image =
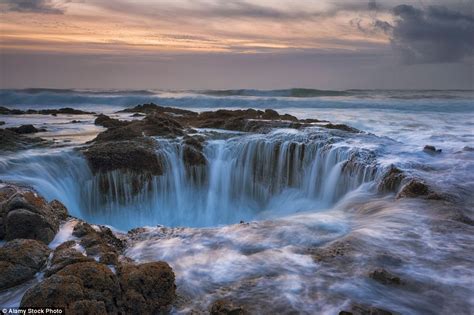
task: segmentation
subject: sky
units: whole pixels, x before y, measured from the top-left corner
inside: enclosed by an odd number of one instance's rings
[[[206,89],[251,88],[269,89],[299,87],[326,89],[474,89],[474,0],[464,0],[254,0],[0,0],[0,88],[81,88],[104,89]]]

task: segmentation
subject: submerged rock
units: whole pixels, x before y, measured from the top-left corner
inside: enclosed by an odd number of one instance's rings
[[[387,310],[371,306],[369,306],[358,304],[353,304],[351,307],[350,311],[343,311],[339,312],[339,315],[394,315],[398,314]]]
[[[383,177],[379,183],[378,187],[379,191],[384,193],[389,192],[397,192],[406,176],[403,171],[402,171],[398,168],[392,165],[390,167]]]
[[[213,302],[210,308],[210,315],[242,315],[246,314],[245,309],[239,306],[235,306],[231,301],[225,299],[221,299],[214,302]]]
[[[13,151],[30,148],[38,145],[47,143],[45,140],[37,137],[30,137],[22,135],[10,130],[6,129],[0,129],[0,151]]]
[[[36,273],[43,267],[48,257],[50,250],[47,246],[42,243],[35,240],[27,239],[16,239],[6,243],[3,247],[0,247],[0,290],[6,289],[22,283],[33,278]]]
[[[428,185],[421,181],[416,179],[412,179],[412,180],[403,186],[400,191],[397,195],[397,198],[413,198],[423,196],[427,196],[430,192]]]
[[[431,145],[426,145],[423,150],[424,152],[429,154],[432,155],[438,154],[442,153],[442,150],[440,149],[436,149],[436,147]]]
[[[46,131],[47,130],[43,128],[39,129],[30,124],[28,125],[21,125],[20,127],[8,128],[7,129],[14,132],[18,134],[29,134]]]
[[[388,285],[399,285],[402,283],[400,278],[397,276],[393,274],[382,268],[377,269],[370,272],[369,277],[383,284]]]
[[[59,228],[59,224],[67,215],[67,210],[58,200],[48,204],[45,199],[32,190],[27,188],[22,188],[12,185],[7,185],[0,188],[0,239],[12,240],[17,238],[34,239],[41,241],[47,244],[53,239]]]
[[[159,314],[168,311],[176,297],[176,293],[175,276],[171,268],[167,263],[159,261],[137,265],[127,264],[123,266],[119,269],[119,275],[121,287],[123,291],[124,307],[125,314]]]

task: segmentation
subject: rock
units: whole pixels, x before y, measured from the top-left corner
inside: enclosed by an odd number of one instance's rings
[[[122,295],[119,280],[115,274],[105,265],[95,262],[82,262],[69,265],[37,285],[29,289],[24,295],[21,301],[20,307],[49,307],[53,305],[56,307],[62,307],[66,309],[66,314],[83,314],[79,310],[92,309],[96,310],[100,314],[120,314]],[[75,309],[79,313],[74,313]]]
[[[339,315],[394,315],[396,314],[384,309],[368,306],[356,304],[351,305],[351,311],[343,311],[339,312]]]
[[[102,126],[106,128],[111,128],[124,126],[128,124],[129,124],[129,122],[121,121],[117,119],[113,119],[108,116],[103,114],[99,114],[95,120],[94,123],[96,125]]]
[[[35,240],[23,239],[16,239],[6,243],[3,247],[0,247],[0,290],[12,287],[33,278],[36,273],[40,271],[47,259],[50,251],[48,247],[42,243]]]
[[[101,143],[97,143],[91,146],[83,152],[88,161],[91,168],[94,173],[104,172],[108,172],[116,170],[126,170],[134,172],[155,175],[161,175],[163,172],[163,164],[156,154],[155,143],[151,140],[144,139],[139,141],[121,141]]]
[[[94,114],[96,113],[84,111],[71,108],[50,109],[46,109],[38,110],[29,109],[26,111],[15,109],[9,109],[5,107],[0,107],[0,114],[3,115],[15,115],[32,114],[51,115],[55,116],[58,114],[68,114],[72,115],[87,114]]]
[[[0,121],[0,126],[5,125],[5,122],[4,121]]]
[[[274,110],[270,109],[266,109],[261,117],[264,119],[269,119],[271,120],[276,119],[280,119],[280,116],[278,112]]]
[[[70,123],[74,124],[81,123],[81,121],[79,120],[72,120]]]
[[[75,241],[69,241],[64,243],[63,243],[56,248],[53,253],[50,264],[44,275],[48,276],[48,277],[56,273],[65,267],[72,264],[83,262],[89,262],[94,261],[94,259],[86,256],[75,248],[77,245]]]
[[[0,151],[14,151],[22,149],[25,149],[46,143],[46,141],[40,138],[36,137],[28,137],[10,130],[6,129],[0,129]]]
[[[423,152],[427,153],[431,155],[439,154],[443,151],[440,149],[436,149],[436,147],[430,145],[426,145],[423,150]]]
[[[354,252],[354,246],[350,240],[339,240],[341,241],[336,241],[329,244],[323,247],[311,249],[310,253],[315,261],[323,263],[329,262],[333,262],[335,259],[344,258],[353,252]]]
[[[392,165],[391,165],[387,172],[385,173],[378,186],[379,191],[384,193],[389,192],[397,192],[399,189],[402,182],[405,178],[406,177],[403,171]]]
[[[361,131],[355,128],[348,126],[344,124],[335,124],[329,123],[321,126],[328,129],[335,129],[348,132],[355,133],[360,133]]]
[[[207,164],[207,160],[203,153],[203,144],[204,138],[197,136],[192,137],[190,136],[185,136],[183,140],[183,160],[186,166],[201,166]]]
[[[192,111],[175,108],[167,107],[160,106],[153,103],[149,103],[149,104],[138,105],[132,108],[128,108],[120,111],[118,112],[133,113],[160,113],[191,116],[196,116],[199,114],[197,113]]]
[[[241,307],[239,306],[235,306],[231,301],[223,299],[221,299],[214,302],[213,302],[210,308],[210,314],[213,315],[242,315],[246,314],[245,310]]]
[[[129,117],[142,117],[146,116],[146,115],[139,113],[135,113]]]
[[[12,240],[17,238],[34,239],[39,240],[47,244],[53,239],[59,228],[60,221],[67,217],[67,209],[57,201],[48,204],[46,200],[30,189],[22,188],[12,185],[7,185],[0,188],[0,219],[0,239]]]
[[[397,195],[397,198],[413,198],[421,196],[427,196],[430,192],[429,187],[423,182],[416,179],[412,179],[412,180],[403,186],[400,191]]]
[[[29,134],[46,131],[46,129],[42,128],[43,129],[38,129],[32,125],[30,124],[28,125],[21,125],[20,127],[8,128],[7,129],[12,131],[18,134]]]
[[[370,272],[369,277],[383,284],[388,285],[399,285],[402,283],[399,277],[394,275],[391,273],[382,268],[379,268]]]
[[[119,269],[119,273],[120,283],[123,290],[124,304],[124,311],[128,314],[160,314],[169,310],[176,297],[176,293],[175,276],[170,266],[164,262],[152,262],[138,265],[134,265],[126,264]]]
[[[80,222],[73,228],[73,235],[80,238],[80,245],[84,247],[87,255],[91,257],[98,258],[100,262],[109,265],[118,265],[118,257],[124,248],[124,242],[117,238],[109,228],[101,226],[97,232],[94,228],[85,222]]]

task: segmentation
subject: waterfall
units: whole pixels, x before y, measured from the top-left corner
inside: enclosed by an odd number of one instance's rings
[[[211,139],[205,142],[203,151],[208,163],[203,166],[188,166],[183,161],[183,146],[179,140],[157,139],[159,146],[157,152],[164,165],[164,174],[160,176],[146,176],[124,171],[117,171],[93,175],[79,153],[72,151],[24,156],[1,162],[1,180],[28,183],[49,199],[56,198],[64,202],[73,214],[94,222],[110,224],[123,229],[139,226],[159,224],[173,226],[209,226],[253,220],[273,212],[291,213],[303,210],[315,210],[332,205],[347,193],[366,183],[375,180],[377,168],[373,159],[362,150],[337,143],[326,137],[316,137],[298,132],[281,131],[263,135],[241,135],[227,139]]]

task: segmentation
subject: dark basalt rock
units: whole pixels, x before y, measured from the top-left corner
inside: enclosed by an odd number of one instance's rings
[[[377,268],[379,269],[374,270],[369,273],[369,277],[375,280],[376,281],[386,285],[398,285],[402,284],[401,279],[397,276],[393,274],[382,268]]]
[[[426,145],[423,150],[423,152],[427,153],[431,155],[434,155],[442,153],[442,150],[440,149],[435,149],[437,148],[431,145]]]
[[[37,285],[29,289],[22,298],[21,307],[48,307],[52,306],[65,308],[67,314],[84,314],[78,312],[78,310],[91,309],[105,310],[105,314],[120,314],[122,294],[118,278],[107,266],[96,262],[82,262],[69,265]]]
[[[99,258],[99,262],[110,265],[118,265],[118,257],[124,248],[124,242],[116,237],[108,227],[101,226],[96,230],[86,222],[80,222],[73,228],[73,235],[80,238],[80,245],[85,248],[87,256]]]
[[[30,109],[26,110],[26,111],[15,109],[11,109],[4,107],[0,106],[0,114],[3,115],[12,115],[35,114],[48,115],[67,114],[71,115],[90,114],[96,114],[93,112],[89,112],[75,109],[71,108],[49,109],[36,110]]]
[[[125,314],[160,314],[168,311],[176,297],[176,293],[175,276],[171,268],[167,263],[159,261],[137,265],[127,264],[123,265],[119,270],[120,283],[123,291],[124,307]]]
[[[357,304],[353,304],[350,311],[343,311],[339,312],[339,315],[396,315],[396,313],[383,309],[370,306],[363,305]]]
[[[149,104],[138,105],[132,108],[128,108],[120,111],[118,112],[127,113],[146,113],[146,114],[155,112],[156,113],[161,113],[179,115],[194,116],[198,115],[197,113],[192,111],[175,108],[169,107],[165,107],[157,105],[153,103],[149,103]]]
[[[348,126],[344,124],[335,124],[329,123],[321,126],[328,129],[334,129],[348,132],[355,133],[361,133],[361,131],[355,128]]]
[[[22,149],[30,148],[41,144],[45,144],[47,142],[41,138],[35,137],[28,137],[10,130],[6,129],[0,129],[0,151],[14,151]]]
[[[224,299],[214,301],[211,306],[209,311],[211,315],[243,315],[247,314],[243,308],[239,306],[235,306],[231,301]]]
[[[412,180],[403,186],[400,191],[397,195],[397,198],[413,198],[423,196],[427,196],[430,192],[428,185],[421,181],[416,179],[412,179]]]
[[[185,136],[183,140],[183,160],[186,166],[201,166],[207,164],[207,160],[203,153],[203,146],[204,138],[197,136]]]
[[[114,142],[96,143],[85,150],[83,153],[87,159],[91,168],[94,173],[114,171],[115,170],[127,170],[140,173],[145,173],[155,175],[161,175],[163,172],[163,166],[161,161],[156,154],[155,144],[152,140],[142,139],[140,140],[131,141],[123,140]]]
[[[30,124],[28,125],[21,125],[20,127],[8,128],[7,129],[14,132],[18,134],[31,134],[39,132],[43,132],[47,130],[43,128],[39,129]]]
[[[67,211],[63,205],[58,201],[54,201],[50,203],[30,189],[22,188],[12,185],[7,185],[0,188],[0,239],[12,240],[17,238],[34,239],[41,241],[47,244],[53,239],[59,228],[60,221],[67,217]]]
[[[103,114],[99,114],[95,120],[94,123],[96,125],[102,126],[106,128],[111,128],[124,126],[130,123],[125,121],[119,121],[121,120],[111,118],[108,116]]]
[[[68,241],[58,246],[54,251],[51,260],[50,265],[44,274],[48,277],[56,273],[60,270],[69,265],[82,262],[89,262],[94,261],[94,259],[86,256],[73,247],[77,246],[75,241]]]
[[[27,239],[16,239],[6,243],[3,247],[0,247],[0,290],[12,287],[33,278],[36,273],[42,268],[46,261],[50,252],[50,249],[42,243],[35,240]]]
[[[403,181],[406,177],[403,171],[392,165],[385,174],[381,180],[378,186],[379,191],[383,193],[390,192],[397,192],[399,189]]]

